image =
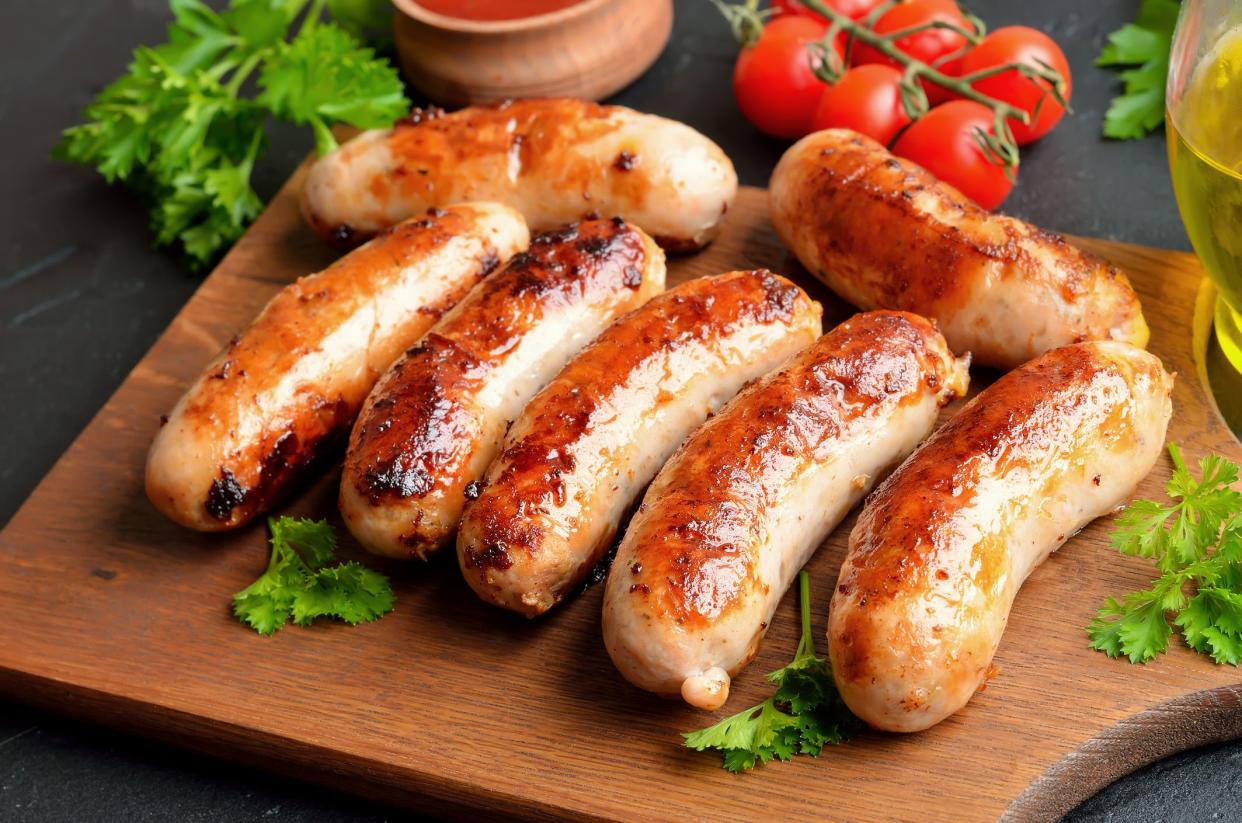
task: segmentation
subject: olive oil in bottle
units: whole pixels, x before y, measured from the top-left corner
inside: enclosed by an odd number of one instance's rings
[[[1225,33],[1199,63],[1174,110],[1167,112],[1168,148],[1174,190],[1188,236],[1223,300],[1218,300],[1215,319],[1218,340],[1235,368],[1242,372],[1242,25]]]

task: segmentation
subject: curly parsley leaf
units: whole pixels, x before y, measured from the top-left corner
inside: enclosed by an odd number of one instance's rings
[[[1152,559],[1161,574],[1148,589],[1127,594],[1120,600],[1109,598],[1087,628],[1090,646],[1112,657],[1126,656],[1132,663],[1144,663],[1165,652],[1175,626],[1189,647],[1221,663],[1236,665],[1242,660],[1242,495],[1232,487],[1238,480],[1238,466],[1215,454],[1199,461],[1199,480],[1194,478],[1175,444],[1168,445],[1175,469],[1166,486],[1170,504],[1141,499],[1129,505],[1116,520],[1111,544],[1123,553]]]
[[[840,743],[849,737],[858,726],[858,722],[839,698],[826,661],[816,656],[810,624],[809,576],[803,571],[799,577],[801,601],[802,637],[793,661],[788,665],[766,675],[777,687],[774,695],[761,703],[722,720],[710,727],[683,734],[685,747],[698,751],[713,749],[721,752],[724,768],[732,772],[747,770],[775,759],[788,760],[798,753],[817,756],[825,745]]]
[[[1103,130],[1105,136],[1118,139],[1137,139],[1158,128],[1163,123],[1165,107],[1165,89],[1173,31],[1179,9],[1178,0],[1142,0],[1136,21],[1112,33],[1096,61],[1096,66],[1125,67],[1119,76],[1124,85],[1124,93],[1114,98],[1105,116]]]
[[[394,597],[386,577],[351,561],[329,566],[335,555],[336,541],[334,532],[328,522],[282,517],[269,520],[271,555],[266,572],[251,585],[234,595],[233,609],[237,618],[263,635],[273,634],[291,619],[298,625],[308,625],[319,617],[334,617],[352,625],[375,620],[393,609]]]
[[[322,25],[304,28],[291,43],[281,45],[268,57],[258,81],[263,90],[257,101],[278,116],[296,123],[312,125],[320,154],[337,147],[328,125],[340,121],[360,128],[376,128],[389,125],[409,109],[400,80],[390,66],[376,59],[373,51],[360,45],[354,37],[341,28]]]
[[[195,267],[204,266],[235,241],[263,207],[251,184],[252,170],[266,143],[265,122],[270,115],[310,125],[321,152],[335,146],[329,127],[338,122],[367,127],[385,126],[406,110],[401,83],[393,67],[335,24],[318,21],[324,0],[235,0],[218,13],[199,0],[169,0],[173,16],[164,45],[136,48],[127,74],[107,86],[85,110],[85,123],[66,130],[53,154],[60,159],[94,167],[108,182],[122,182],[139,192],[150,205],[152,227],[157,245],[179,244]],[[242,92],[256,70],[276,89],[250,98]]]
[[[1210,655],[1215,662],[1237,665],[1242,658],[1242,593],[1213,587],[1206,587],[1200,589],[1174,621],[1181,630],[1188,645],[1197,651]]]

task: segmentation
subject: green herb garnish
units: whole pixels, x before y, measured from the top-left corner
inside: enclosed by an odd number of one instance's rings
[[[217,13],[199,0],[169,0],[174,19],[164,45],[136,48],[128,73],[105,88],[85,111],[86,123],[66,130],[54,156],[96,168],[109,182],[121,181],[140,192],[150,204],[151,225],[157,245],[179,244],[195,266],[203,266],[235,241],[264,205],[250,183],[254,166],[266,143],[265,122],[270,115],[310,127],[321,154],[336,146],[329,128],[339,122],[367,129],[389,125],[409,109],[401,81],[393,67],[338,24],[320,20],[326,0],[232,0],[227,10]],[[360,16],[367,3],[334,3]],[[243,94],[252,78],[260,93],[249,97]]]
[[[1175,469],[1165,488],[1173,502],[1168,506],[1152,500],[1136,500],[1118,516],[1111,540],[1113,547],[1128,555],[1153,559],[1160,574],[1150,588],[1125,595],[1120,601],[1111,597],[1087,627],[1091,647],[1114,657],[1125,655],[1132,663],[1144,663],[1165,652],[1175,625],[1189,646],[1219,663],[1237,665],[1242,658],[1242,494],[1232,488],[1240,473],[1237,466],[1217,454],[1199,460],[1200,480],[1194,480],[1175,444],[1168,445]]]
[[[1097,66],[1123,68],[1120,78],[1124,84],[1124,93],[1114,98],[1105,116],[1103,130],[1104,136],[1120,139],[1137,139],[1159,128],[1164,121],[1166,81],[1173,33],[1179,10],[1178,0],[1141,0],[1137,20],[1108,35],[1108,42],[1095,62]]]
[[[816,656],[811,626],[809,576],[804,570],[799,576],[802,635],[795,657],[790,664],[766,675],[777,687],[774,695],[758,705],[724,719],[710,727],[683,734],[685,746],[698,751],[713,749],[721,751],[724,768],[732,772],[750,769],[773,759],[786,760],[797,754],[817,756],[825,745],[841,743],[858,728],[859,722],[847,709],[838,694],[827,661]]]
[[[271,552],[268,568],[254,583],[233,596],[233,610],[236,617],[262,635],[272,635],[291,618],[297,625],[306,626],[319,617],[334,617],[352,625],[376,620],[393,609],[394,597],[386,577],[353,561],[327,566],[334,558],[336,547],[335,533],[327,521],[282,517],[269,520]]]

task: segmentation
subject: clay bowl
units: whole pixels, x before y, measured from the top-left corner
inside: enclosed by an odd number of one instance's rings
[[[429,11],[412,0],[395,0],[394,33],[399,60],[406,78],[433,101],[450,107],[515,98],[549,96],[599,100],[625,87],[649,68],[666,45],[672,28],[673,0],[584,0],[561,10],[514,20],[478,21],[455,18]]]

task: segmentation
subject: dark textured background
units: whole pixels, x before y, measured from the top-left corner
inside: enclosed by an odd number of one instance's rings
[[[159,41],[168,15],[166,0],[93,0],[89,3],[48,0],[9,5],[0,34],[0,144],[11,161],[1,176],[0,221],[5,238],[0,254],[0,521],[4,523],[193,292],[199,281],[175,255],[150,249],[144,209],[125,192],[107,186],[90,171],[56,163],[47,156],[60,130],[74,123],[92,95],[123,69],[133,45]],[[375,821],[402,815],[348,798],[30,711],[24,707],[0,704],[0,820],[167,820]],[[1138,0],[971,0],[970,7],[993,27],[1019,22],[1043,28],[1063,45],[1074,71],[1074,114],[1053,135],[1024,153],[1020,182],[1005,210],[1054,229],[1164,247],[1188,248],[1169,187],[1162,136],[1131,143],[1105,143],[1098,136],[1100,118],[1116,86],[1115,77],[1090,65],[1106,34],[1133,17]],[[720,143],[737,164],[743,183],[762,186],[784,145],[755,133],[736,113],[728,84],[735,48],[708,0],[678,0],[674,38],[656,67],[615,101],[688,122]],[[1159,763],[1113,785],[1070,816],[1077,822],[1242,819],[1242,744],[1191,752]],[[308,133],[274,128],[272,146],[257,171],[260,192],[269,197],[311,147]],[[1066,700],[1089,699],[1089,683],[1082,695],[1066,694]]]

